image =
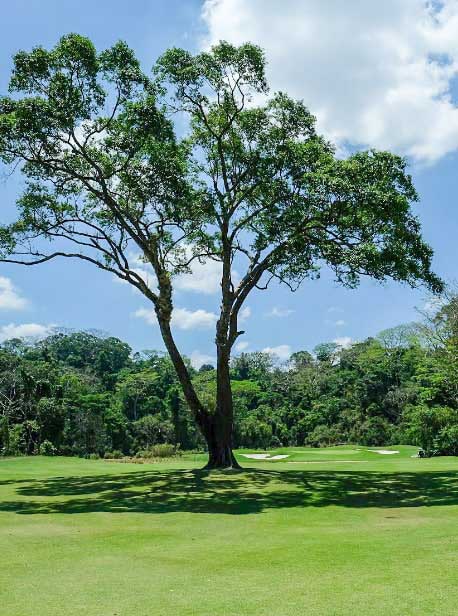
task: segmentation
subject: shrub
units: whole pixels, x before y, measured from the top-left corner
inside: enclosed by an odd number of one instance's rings
[[[179,445],[175,445],[167,443],[163,443],[161,444],[153,445],[147,449],[142,451],[138,452],[136,457],[143,458],[167,458],[176,457],[181,455],[181,451]]]
[[[266,449],[270,445],[272,438],[272,426],[260,420],[253,416],[249,416],[240,422],[240,440],[242,445],[246,447],[250,447]]]
[[[405,419],[406,427],[406,432],[411,441],[420,446],[427,456],[439,453],[442,455],[455,455],[458,450],[458,411],[444,406],[429,407],[425,405],[419,405],[417,406],[411,406],[406,413]]]
[[[119,450],[114,450],[110,452],[105,452],[104,457],[106,459],[120,459],[124,457],[123,453]]]
[[[366,446],[381,446],[392,442],[393,438],[393,426],[385,418],[374,416],[376,417],[370,417],[360,424],[356,425],[350,436],[350,440]]]
[[[147,415],[132,423],[132,428],[135,439],[135,449],[147,449],[157,444],[166,444],[174,439],[174,427],[171,421],[164,419],[157,415]]]
[[[270,442],[270,447],[273,448],[279,448],[283,447],[283,443],[281,441],[278,437],[279,436],[273,435]]]
[[[45,456],[52,456],[56,455],[57,451],[56,448],[52,442],[46,439],[40,444],[39,449],[39,454]]]
[[[337,427],[320,424],[309,434],[307,440],[310,445],[314,447],[319,447],[335,445],[339,443],[340,439],[340,433]]]

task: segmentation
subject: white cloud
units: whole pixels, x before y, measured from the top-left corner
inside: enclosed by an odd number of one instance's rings
[[[338,337],[333,340],[333,342],[339,346],[345,349],[348,349],[353,343],[354,342],[351,337],[347,336],[341,336],[343,337]]]
[[[202,365],[207,364],[215,365],[215,358],[210,355],[202,353],[197,350],[193,350],[190,356],[191,364],[195,369],[199,369]]]
[[[142,259],[140,254],[132,253],[128,255],[128,259],[130,270],[138,275],[143,281],[153,292],[157,292],[157,279],[151,265]],[[128,284],[128,282],[113,274],[113,280],[117,283],[124,284]],[[136,293],[140,293],[136,288],[132,286],[132,291]]]
[[[176,277],[174,281],[174,285],[177,290],[197,292],[207,294],[216,294],[220,289],[220,285],[222,269],[221,263],[210,259],[202,263],[197,260],[193,261],[190,268],[192,273],[186,274],[181,274]]]
[[[262,350],[263,353],[267,353],[276,357],[281,361],[286,361],[291,355],[292,351],[290,346],[286,344],[284,344],[274,347],[267,347]]]
[[[239,314],[238,320],[241,322],[242,322],[248,319],[251,315],[251,308],[247,306],[243,308],[242,309]]]
[[[17,310],[21,310],[25,308],[27,304],[27,300],[21,296],[9,278],[0,276],[0,309],[12,311]]]
[[[174,308],[172,315],[172,325],[182,330],[203,329],[213,327],[217,320],[217,314],[200,309],[193,311],[183,308]],[[133,315],[139,318],[143,318],[149,325],[157,325],[157,319],[154,309],[139,308]]]
[[[248,41],[260,44],[266,51],[268,63],[267,72],[272,89],[286,91],[293,97],[303,99],[317,117],[319,129],[343,147],[347,143],[392,150],[425,161],[433,161],[458,148],[458,109],[450,93],[451,84],[458,74],[458,1],[427,2],[423,0],[386,0],[382,2],[343,2],[339,0],[285,0],[280,3],[274,0],[205,0],[202,15],[209,31],[203,46],[225,39],[237,44]]]
[[[222,266],[220,262],[208,259],[202,263],[196,258],[190,265],[190,272],[185,274],[179,274],[174,277],[173,286],[175,290],[185,292],[193,292],[206,294],[210,295],[218,293],[220,289]],[[143,280],[153,291],[157,292],[157,279],[154,273],[152,266],[143,259],[140,254],[129,254],[128,258],[131,270],[139,275]],[[238,272],[234,269],[232,273],[234,284],[236,284],[239,278]],[[188,246],[183,247],[186,257],[191,257],[191,248]],[[114,280],[121,283],[127,282],[114,276]]]
[[[327,312],[331,314],[334,313],[342,313],[344,312],[342,308],[334,306],[332,306],[327,309]]]
[[[151,325],[155,325],[157,324],[157,320],[156,315],[153,309],[139,308],[141,309],[136,310],[133,316],[144,319],[147,323]]]
[[[24,339],[22,338],[43,338],[51,334],[55,326],[56,325],[44,325],[33,323],[17,324],[11,323],[10,324],[0,327],[0,343],[14,338]]]
[[[276,307],[273,307],[267,314],[266,312],[266,316],[271,317],[285,318],[289,316],[294,313],[294,310],[290,309],[284,309]]]
[[[172,319],[172,325],[174,325],[181,329],[186,330],[200,328],[210,328],[217,322],[217,315],[214,313],[200,309],[193,311],[188,310],[184,308],[177,308],[173,310]]]
[[[249,342],[245,341],[241,341],[235,344],[235,350],[238,352],[242,352],[248,348],[249,344]]]

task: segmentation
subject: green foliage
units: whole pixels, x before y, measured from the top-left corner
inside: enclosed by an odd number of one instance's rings
[[[177,457],[181,455],[181,451],[179,445],[176,445],[168,443],[163,443],[152,445],[146,449],[141,450],[137,453],[137,457],[146,458],[168,458]]]
[[[234,443],[235,447],[261,448],[308,445],[319,447],[342,443],[358,443],[365,446],[379,446],[404,442],[418,445],[427,454],[458,454],[458,339],[455,335],[456,313],[454,298],[428,323],[399,327],[343,349],[331,344],[320,344],[313,353],[296,352],[285,366],[272,365],[270,356],[262,353],[244,353],[232,361],[231,370],[235,422]],[[55,336],[31,345],[12,340],[0,345],[0,450],[3,455],[62,454],[68,455],[118,457],[154,450],[156,446],[198,449],[205,446],[184,400],[170,359],[154,352],[131,354],[129,347],[112,337],[94,341],[95,335],[70,334]],[[214,408],[217,384],[215,370],[193,371],[193,385],[209,409]],[[120,361],[97,362],[99,352],[105,357],[119,357]],[[85,361],[82,348],[92,350],[92,362]]]
[[[239,334],[239,312],[254,288],[266,288],[274,278],[295,290],[305,278],[317,278],[324,266],[332,270],[338,283],[355,288],[363,275],[379,281],[392,279],[441,291],[443,282],[431,271],[432,249],[422,240],[420,225],[410,206],[418,199],[404,159],[388,152],[360,151],[344,159],[336,156],[334,146],[316,132],[316,120],[304,104],[279,91],[268,98],[264,53],[249,42],[238,47],[223,41],[196,56],[183,49],[169,49],[157,60],[152,78],[143,73],[133,51],[122,41],[99,53],[88,38],[69,33],[50,50],[41,47],[16,53],[10,84],[11,95],[0,98],[0,160],[21,170],[26,188],[17,201],[17,220],[0,228],[0,261],[36,266],[55,258],[81,259],[133,285],[153,307],[178,380],[194,418],[209,440],[230,424],[232,415],[229,370],[230,352]],[[42,408],[49,417],[46,438],[61,436],[67,452],[101,454],[108,448],[130,449],[180,439],[189,445],[198,438],[184,417],[176,396],[168,396],[172,384],[168,367],[158,358],[132,371],[128,346],[118,340],[81,334],[52,337],[35,351],[49,358],[44,361],[66,368],[60,382],[62,407]],[[321,345],[316,354],[322,373],[318,375],[315,360],[303,352],[292,358],[291,370],[306,375],[292,376],[293,390],[306,396],[292,402],[281,388],[282,375],[273,377],[272,359],[264,354],[243,355],[232,363],[232,381],[254,381],[262,392],[233,392],[241,426],[235,426],[235,438],[304,442],[318,426],[335,426],[347,439],[356,413],[360,424],[375,413],[397,424],[399,408],[386,409],[394,386],[393,365],[384,373],[382,350],[368,343],[374,356],[374,371],[366,370],[361,392],[355,384],[353,374],[365,372],[349,354],[346,371],[335,366],[347,356],[333,345]],[[221,312],[217,321],[218,372],[207,366],[196,376],[178,350],[171,331],[174,277],[189,271],[193,261],[210,259],[221,264]],[[22,409],[28,405],[19,446],[25,453],[34,453],[42,436],[33,424],[36,398],[54,397],[47,374],[23,381]],[[250,413],[256,403],[272,409],[255,431]],[[151,285],[139,274],[138,259],[150,270],[156,284]],[[171,119],[183,115],[187,131],[177,130]],[[244,262],[248,265],[236,281],[232,265]],[[58,422],[65,415],[64,428]]]
[[[123,455],[122,451],[118,450],[115,450],[111,451],[106,451],[104,454],[104,458],[107,459],[120,459],[124,456]]]
[[[48,456],[52,456],[56,455],[57,451],[56,447],[54,446],[52,442],[48,440],[43,440],[39,447],[39,451],[40,455]]]
[[[172,422],[157,415],[146,415],[133,423],[132,428],[136,446],[141,449],[144,449],[156,444],[165,443],[173,441],[174,435],[174,430]]]

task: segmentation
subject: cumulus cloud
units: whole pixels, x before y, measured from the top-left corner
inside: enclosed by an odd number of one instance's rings
[[[176,275],[173,282],[174,289],[178,291],[202,293],[208,295],[217,294],[220,290],[222,267],[220,262],[209,259],[201,262],[197,259],[190,264],[190,272]],[[128,259],[131,266],[131,270],[141,277],[148,287],[157,293],[157,280],[151,265],[144,261],[140,254],[130,254]],[[239,274],[234,270],[232,274],[235,285],[239,278]],[[191,256],[191,248],[189,247],[185,248],[185,255]],[[126,284],[126,281],[114,276],[114,281]]]
[[[199,369],[202,365],[207,364],[215,365],[215,358],[211,355],[203,353],[195,349],[190,355],[191,364],[195,369]]]
[[[326,319],[328,320],[325,320],[326,325],[328,325],[336,327],[341,327],[345,325],[346,325],[346,321],[343,319],[338,319],[334,321],[332,320]]]
[[[243,308],[242,308],[239,314],[238,320],[241,322],[242,322],[248,319],[251,315],[251,308],[247,306]]]
[[[25,308],[27,304],[27,300],[21,296],[18,290],[14,286],[11,280],[6,277],[0,276],[0,309],[11,311],[21,310]]]
[[[208,259],[206,262],[193,261],[190,268],[192,271],[188,274],[180,274],[175,278],[174,285],[177,290],[197,292],[207,294],[216,294],[220,289],[220,285],[222,269],[220,262]]]
[[[262,350],[263,353],[269,354],[275,357],[281,361],[286,361],[291,355],[292,351],[290,345],[283,344],[275,347],[267,347]]]
[[[177,308],[173,310],[172,320],[172,324],[177,326],[179,328],[185,330],[200,328],[210,328],[215,325],[218,316],[214,313],[200,309],[193,311],[188,310],[185,308]]]
[[[338,337],[333,340],[333,342],[337,345],[342,348],[347,349],[352,346],[353,342],[354,342],[351,337],[347,336],[341,336],[343,337]]]
[[[215,325],[218,316],[214,313],[200,309],[193,311],[183,308],[174,308],[172,315],[172,325],[182,330],[201,329],[210,328]],[[145,320],[149,325],[157,325],[157,319],[154,309],[139,308],[134,314],[134,316]]]
[[[270,317],[285,318],[289,316],[294,313],[294,310],[290,309],[284,309],[276,307],[273,307],[267,314],[266,312],[266,316]]]
[[[147,323],[151,325],[155,325],[157,324],[157,320],[156,315],[153,309],[140,308],[133,313],[135,317],[144,319]]]
[[[10,324],[0,327],[0,342],[17,338],[23,339],[30,338],[40,339],[50,335],[55,327],[55,325],[43,325],[35,323],[30,323],[18,324],[10,323]]]
[[[242,352],[248,348],[249,344],[247,341],[241,341],[235,344],[235,350],[238,352]]]
[[[205,0],[202,14],[208,30],[203,47],[223,39],[239,44],[250,40],[265,48],[268,62],[267,73],[273,90],[282,90],[297,98],[303,99],[318,119],[318,128],[342,147],[349,144],[392,150],[419,160],[431,162],[458,148],[458,108],[451,94],[451,86],[458,73],[458,1],[426,2],[422,0],[388,0],[376,2],[329,0],[325,3],[314,0],[249,0]]]

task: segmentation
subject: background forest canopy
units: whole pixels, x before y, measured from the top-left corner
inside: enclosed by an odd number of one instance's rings
[[[231,374],[235,411],[235,447],[263,448],[300,445],[323,446],[341,443],[355,443],[372,446],[404,443],[418,445],[429,453],[458,455],[458,296],[452,295],[436,303],[435,313],[424,313],[422,322],[395,327],[345,349],[333,343],[320,344],[310,353],[304,350],[294,353],[286,364],[275,364],[271,355],[259,352],[243,353],[231,361]],[[171,454],[178,449],[204,449],[205,443],[185,403],[171,360],[159,351],[133,353],[129,345],[116,338],[84,332],[54,334],[40,341],[10,340],[0,345],[0,451],[2,455],[38,454],[119,457],[126,455]],[[216,400],[216,370],[208,364],[195,371],[187,361],[196,388],[210,409]]]

